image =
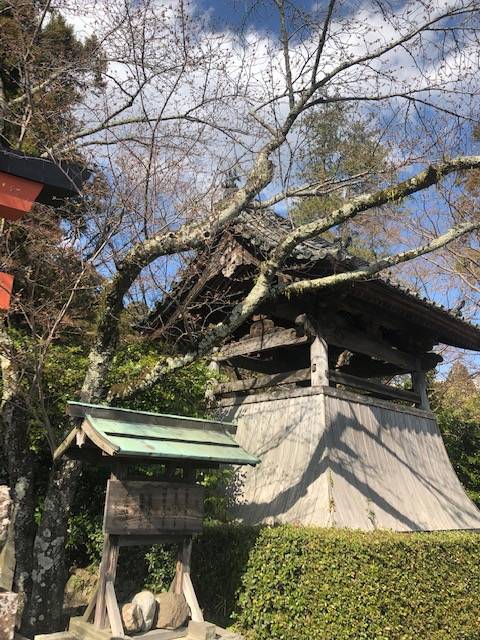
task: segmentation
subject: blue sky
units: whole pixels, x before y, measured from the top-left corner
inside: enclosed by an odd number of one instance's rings
[[[269,90],[269,72],[278,84],[284,79],[283,60],[277,36],[279,27],[278,16],[273,0],[258,2],[251,0],[190,0],[187,12],[207,19],[202,24],[205,28],[207,39],[213,30],[216,36],[224,36],[231,48],[225,48],[229,78],[235,78],[239,62],[244,54],[252,65],[255,81],[252,85],[254,94]],[[428,136],[428,128],[432,131],[445,125],[444,118],[429,107],[420,107],[416,116],[413,108],[406,116],[405,109],[398,109],[398,119],[392,116],[399,105],[395,101],[387,102],[374,102],[368,108],[376,110],[377,122],[389,123],[388,134],[394,142],[392,148],[397,159],[410,155],[412,161],[402,169],[403,178],[422,168],[415,159],[420,157],[421,161],[441,158],[443,154],[471,153],[470,137],[467,133],[468,126],[458,129],[451,146],[443,145],[444,139],[439,135],[439,145],[428,149],[427,155],[421,153],[421,139]],[[383,19],[375,5],[361,0],[339,0],[336,10],[345,17],[346,10],[354,17],[353,24],[358,33],[352,39],[338,38],[338,32],[345,36],[336,22],[334,43],[325,56],[325,68],[344,59],[350,50],[358,55],[365,42],[369,43],[372,37],[384,42],[398,34],[397,25]],[[408,51],[402,50],[391,56],[388,63],[393,71],[391,75],[383,74],[381,84],[374,91],[395,91],[415,75],[422,76],[425,71],[441,83],[446,80],[438,70],[438,52],[431,42],[436,36],[427,37],[429,47],[426,58],[422,56],[423,48],[413,62]],[[251,155],[242,155],[238,147],[228,154],[223,151],[223,140],[217,139],[204,163],[188,169],[194,178],[214,166],[221,172],[224,166],[215,163],[224,152],[224,164],[229,167],[239,156],[247,172],[251,163]],[[305,59],[305,48],[311,53],[312,44],[317,42],[318,35],[307,34],[305,30],[299,30],[293,44],[294,63],[299,69]],[[360,75],[349,76],[342,86],[349,96],[370,89],[363,69]],[[447,306],[454,304],[455,290],[447,291],[441,287],[435,292],[433,286],[429,290],[430,295]],[[292,0],[296,8],[310,10],[319,6],[324,10],[326,3],[301,0]],[[161,102],[165,87],[161,83],[158,90],[149,94],[148,107],[153,110],[156,104]],[[224,114],[226,126],[234,126],[231,119],[244,112],[238,102]],[[409,198],[409,209],[421,211],[421,196]],[[180,109],[188,97],[188,87],[196,85],[198,78],[194,78],[191,85],[186,84],[183,90]],[[77,15],[77,19],[92,30],[95,23]],[[235,39],[231,34],[242,30],[251,37]],[[280,119],[285,112],[285,104],[278,103],[277,115]],[[421,130],[419,113],[423,112],[427,128]],[[277,191],[278,182],[269,186],[266,196]],[[442,0],[432,0],[432,7],[443,8]],[[244,137],[249,144],[252,132],[249,128]],[[435,196],[433,188],[427,193],[433,204]],[[334,83],[330,91],[333,96],[339,88]],[[353,36],[350,23],[347,27],[348,35]],[[452,102],[457,105],[455,94],[450,94]],[[388,6],[405,6],[395,1]],[[407,146],[399,148],[399,139]],[[448,66],[443,72],[449,73],[452,67]],[[361,110],[370,102],[362,102]],[[420,71],[415,65],[420,61]],[[277,166],[281,160],[274,158]],[[455,70],[455,60],[451,63]],[[433,56],[428,55],[433,49]]]
[[[275,31],[278,27],[278,18],[275,13],[264,6],[257,6],[260,4],[250,0],[197,0],[196,5],[199,11],[203,11],[208,12],[211,16],[212,21],[211,26],[222,30],[225,26],[236,29],[243,27],[253,27],[257,30],[262,30]],[[311,3],[298,3],[300,5],[305,4],[307,6]]]

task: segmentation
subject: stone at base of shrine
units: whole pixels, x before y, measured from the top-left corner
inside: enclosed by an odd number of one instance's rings
[[[13,640],[15,632],[15,626],[18,607],[18,600],[19,602],[18,594],[10,592],[0,592],[0,640]]]
[[[140,608],[137,604],[133,603],[127,603],[122,606],[121,611],[121,618],[124,629],[126,633],[137,633],[142,631],[144,622],[142,612]]]
[[[176,594],[172,592],[164,592],[154,596],[158,604],[158,609],[156,627],[166,629],[176,629],[184,624],[189,615],[189,609],[187,603],[183,594]]]
[[[153,593],[145,590],[135,595],[132,601],[132,603],[140,607],[143,617],[143,625],[142,630],[145,632],[150,630],[153,626],[157,608],[157,603]]]
[[[188,634],[187,636],[188,640],[215,640],[216,636],[216,626],[210,623],[197,621],[190,621],[188,627]]]

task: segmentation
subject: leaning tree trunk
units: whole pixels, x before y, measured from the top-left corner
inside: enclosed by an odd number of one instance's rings
[[[61,460],[53,464],[41,519],[38,528],[33,550],[33,563],[31,596],[22,618],[22,632],[28,636],[40,633],[62,630],[64,589],[68,574],[65,550],[68,520],[81,471],[81,463],[77,461]],[[100,402],[105,394],[105,375],[109,368],[117,341],[118,315],[112,318],[109,308],[99,323],[96,342],[89,355],[89,366],[82,386],[81,399],[85,402]]]
[[[9,480],[14,507],[13,514],[14,539],[15,547],[15,567],[14,578],[12,587],[14,591],[20,594],[24,606],[28,606],[31,588],[32,564],[33,558],[32,554],[35,534],[35,505],[36,507],[34,476],[34,461],[23,433],[25,420],[16,416],[7,422],[3,419],[6,433],[5,442],[8,461]],[[14,416],[18,413],[14,411]]]
[[[47,493],[45,499],[42,516],[35,539],[33,555],[32,587],[30,600],[22,618],[22,632],[30,638],[35,634],[56,631],[62,628],[63,593],[68,569],[65,562],[65,548],[69,515],[81,470],[81,465],[78,461],[63,460],[54,464],[51,471]]]
[[[15,569],[12,589],[19,594],[24,604],[28,606],[31,586],[32,555],[35,532],[35,505],[34,462],[29,444],[28,417],[24,409],[25,404],[17,373],[8,354],[10,345],[8,337],[3,331],[0,338],[2,349],[0,360],[2,375],[2,397],[0,414],[3,430],[3,444],[13,505],[13,519],[15,550]]]

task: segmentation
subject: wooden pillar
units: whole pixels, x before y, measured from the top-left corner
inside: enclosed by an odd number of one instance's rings
[[[426,410],[430,410],[430,406],[428,397],[427,392],[427,387],[425,371],[416,371],[412,373],[412,386],[414,391],[419,394],[421,398],[419,408]]]
[[[191,613],[191,619],[194,621],[203,622],[204,618],[197,599],[190,575],[190,566],[192,546],[192,538],[188,537],[184,539],[182,548],[179,551],[176,567],[176,572],[175,577],[170,587],[170,591],[179,594],[183,593]]]
[[[190,576],[190,565],[192,546],[192,537],[186,539],[183,548],[183,571],[182,582],[183,592],[191,613],[191,618],[193,621],[204,622],[203,614],[200,608]]]
[[[106,627],[106,590],[107,582],[114,583],[116,575],[119,549],[118,544],[118,537],[110,535],[107,533],[104,538],[104,543],[100,568],[100,573],[95,608],[94,626],[98,629],[102,629]]]
[[[328,345],[325,339],[321,336],[317,335],[312,344],[310,349],[311,369],[311,386],[329,386],[329,377],[328,373],[329,369],[328,360]]]
[[[106,600],[107,582],[114,584],[115,580],[119,553],[118,536],[105,533],[100,568],[100,573],[95,600],[95,606],[94,625],[96,629],[104,629],[106,625],[107,604]],[[111,473],[110,479],[115,480],[121,480],[126,478],[126,467],[119,461],[117,461]],[[110,593],[110,604],[112,602]]]

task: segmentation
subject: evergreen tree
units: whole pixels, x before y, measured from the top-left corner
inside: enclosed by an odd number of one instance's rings
[[[81,124],[73,112],[80,96],[88,88],[102,83],[100,73],[105,66],[97,40],[94,36],[82,41],[75,36],[73,28],[59,13],[49,11],[45,0],[0,0],[0,6],[0,127],[0,143],[33,154],[40,154],[72,133]]]
[[[320,184],[321,195],[299,199],[291,214],[295,224],[299,225],[319,218],[339,207],[351,197],[367,190],[381,187],[389,179],[393,177],[389,167],[389,150],[382,138],[382,133],[371,117],[354,112],[350,106],[339,103],[318,108],[307,116],[305,125],[303,146],[300,155],[300,175],[305,184]],[[383,253],[388,243],[393,238],[386,238],[390,229],[385,213],[381,215],[376,214],[367,220],[362,218],[342,226],[339,237],[350,246],[352,251],[368,259]],[[327,237],[332,240],[337,236],[330,232]]]
[[[459,478],[470,496],[480,508],[480,391],[476,386],[469,371],[462,363],[458,362],[453,365],[445,381],[435,383],[433,389],[433,407],[437,416],[447,450],[451,461]]]

